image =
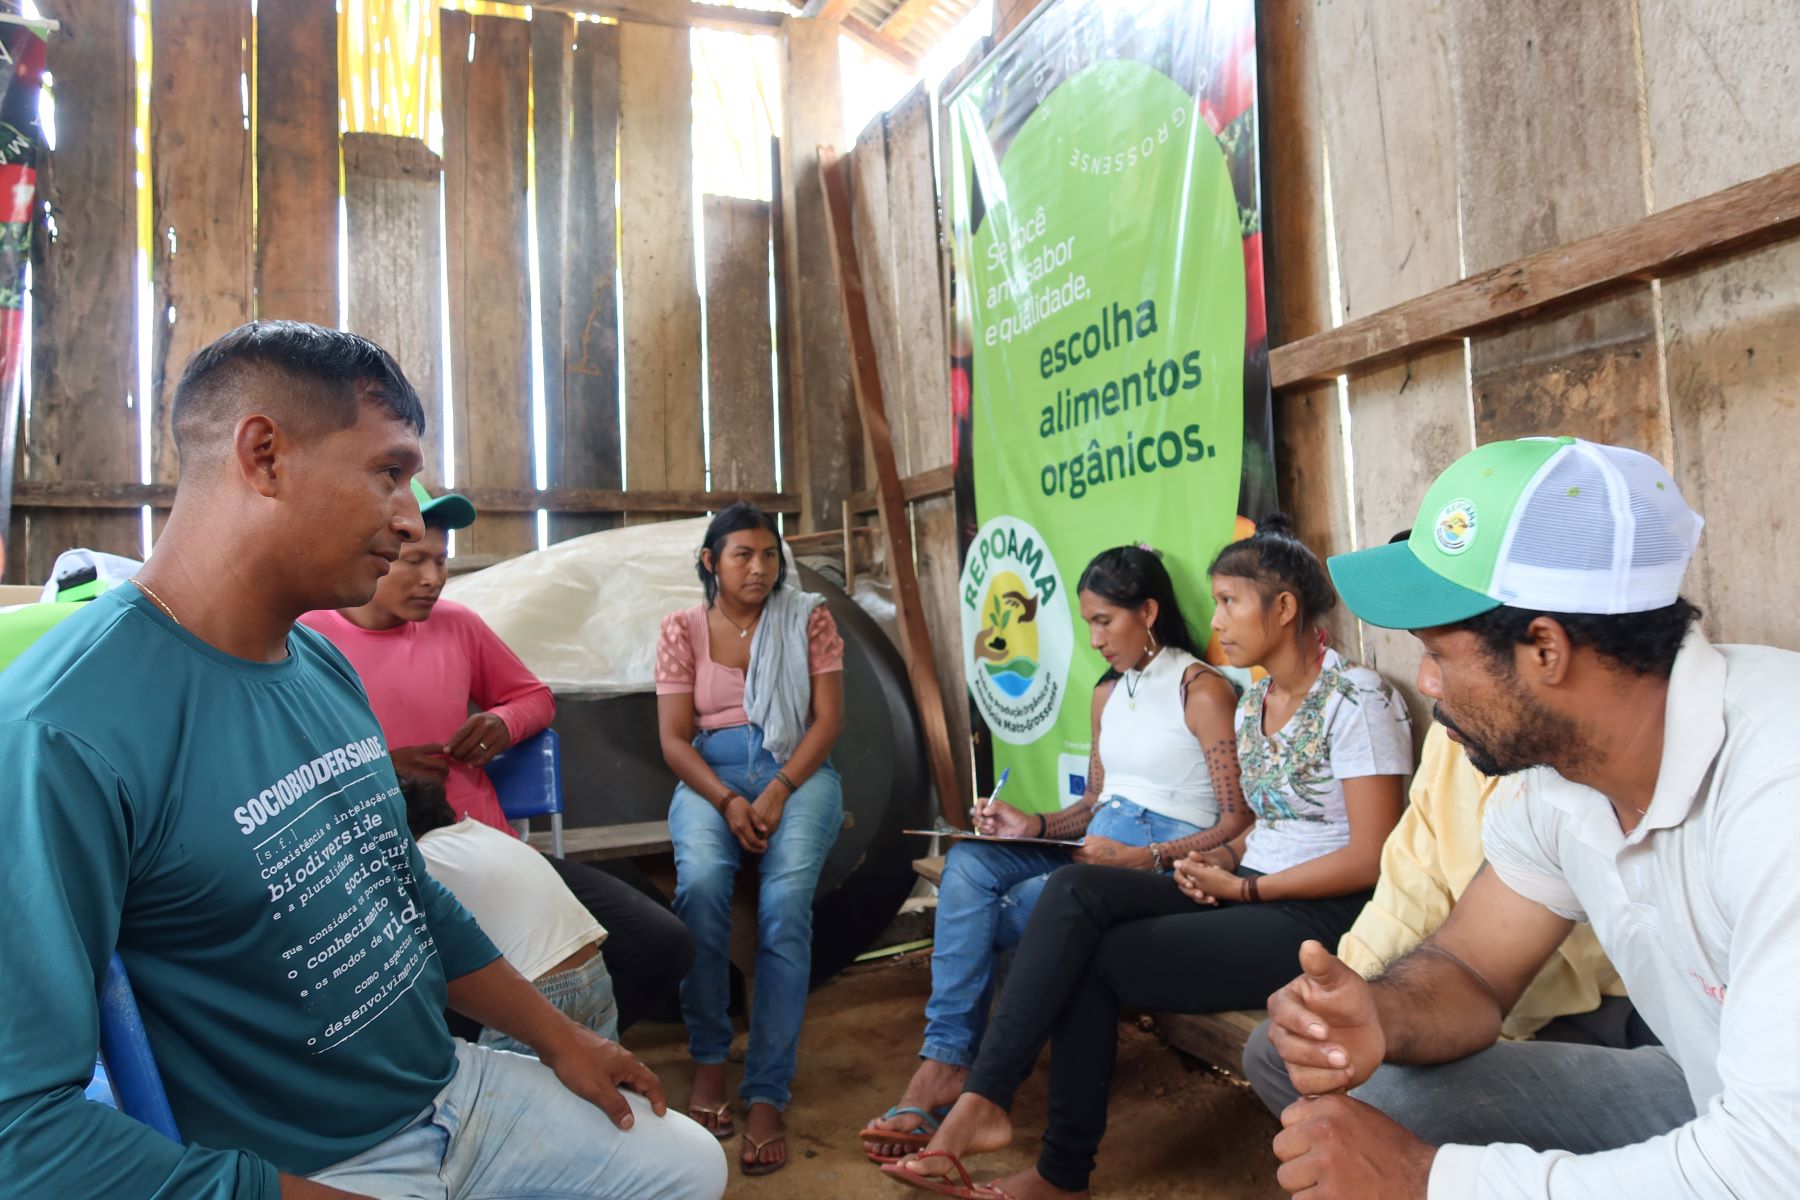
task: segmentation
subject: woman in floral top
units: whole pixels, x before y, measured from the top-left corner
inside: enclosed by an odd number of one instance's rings
[[[1312,938],[1334,946],[1363,906],[1378,875],[1380,847],[1400,815],[1412,754],[1409,719],[1391,689],[1371,670],[1346,663],[1326,646],[1322,621],[1337,602],[1323,565],[1278,515],[1265,519],[1256,534],[1221,550],[1209,570],[1216,607],[1212,625],[1231,663],[1267,672],[1239,703],[1235,722],[1243,792],[1257,819],[1245,836],[1216,850],[1191,853],[1178,863],[1174,877],[1101,866],[1073,865],[1053,874],[1037,905],[965,1089],[925,1153],[882,1168],[899,1181],[928,1190],[962,1178],[962,1155],[1004,1149],[1014,1136],[1008,1110],[1046,1041],[1052,1042],[1050,1123],[1035,1167],[970,1192],[992,1200],[1084,1196],[1102,1134],[1120,1010],[1208,1012],[1254,1007],[1294,976],[1299,947]]]

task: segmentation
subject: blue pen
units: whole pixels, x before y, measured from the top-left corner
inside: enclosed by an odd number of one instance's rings
[[[985,817],[997,799],[1001,791],[1004,787],[1010,775],[1010,768],[1005,768],[1002,772],[995,787],[982,808],[981,815]]]

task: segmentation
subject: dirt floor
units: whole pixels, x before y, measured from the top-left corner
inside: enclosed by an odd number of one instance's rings
[[[870,1117],[896,1102],[916,1063],[929,984],[929,959],[923,955],[853,968],[811,995],[789,1120],[791,1164],[773,1176],[749,1180],[735,1171],[739,1142],[727,1145],[734,1165],[728,1197],[807,1200],[918,1195],[884,1179],[861,1155],[856,1135]],[[1095,1191],[1096,1196],[1156,1200],[1280,1200],[1270,1142],[1279,1127],[1244,1084],[1184,1057],[1151,1033],[1126,1025]],[[979,1179],[992,1178],[1030,1165],[1045,1122],[1045,1073],[1041,1066],[1014,1108],[1018,1135],[1011,1151],[982,1157],[970,1165]],[[691,1072],[679,1026],[653,1025],[635,1027],[625,1040],[663,1079],[672,1108],[686,1103]]]

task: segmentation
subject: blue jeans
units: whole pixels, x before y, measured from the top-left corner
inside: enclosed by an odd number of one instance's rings
[[[380,1200],[561,1200],[577,1196],[597,1200],[720,1200],[728,1180],[724,1155],[713,1135],[675,1110],[658,1119],[643,1098],[624,1092],[634,1115],[633,1129],[621,1132],[598,1108],[566,1089],[551,1071],[535,1059],[457,1041],[455,1075],[414,1122],[371,1149],[309,1176],[314,1181]]]
[[[997,957],[1016,948],[1049,875],[1072,860],[1061,848],[1032,845],[1009,846],[992,842],[958,842],[949,851],[939,889],[932,968],[932,991],[926,1007],[926,1027],[921,1056],[957,1067],[972,1067],[991,1005]],[[1136,847],[1177,840],[1204,831],[1198,826],[1158,815],[1118,796],[1105,796],[1096,809],[1086,833]]]
[[[842,827],[843,810],[840,778],[829,762],[820,766],[788,800],[761,860],[757,918],[757,949],[742,1099],[784,1109],[789,1100],[811,971],[812,908],[821,869]],[[700,1064],[724,1063],[730,1048],[728,943],[734,882],[744,852],[720,813],[685,784],[676,787],[669,822],[678,875],[674,909],[694,938],[696,959],[679,992],[692,1056]],[[700,733],[693,743],[722,782],[754,801],[781,766],[763,747],[761,729],[748,725]]]
[[[575,1022],[612,1041],[618,1041],[619,1017],[611,978],[602,953],[597,952],[585,962],[574,968],[538,977],[532,983],[556,1008]],[[489,1048],[536,1056],[531,1048],[490,1027],[483,1027],[478,1043]]]

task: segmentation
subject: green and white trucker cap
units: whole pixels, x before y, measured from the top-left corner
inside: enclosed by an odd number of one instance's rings
[[[1452,624],[1502,605],[1558,613],[1617,614],[1653,610],[1675,602],[1704,521],[1686,505],[1672,477],[1653,458],[1632,450],[1563,437],[1502,441],[1478,447],[1442,472],[1428,490],[1407,540],[1330,558],[1330,574],[1348,606],[1360,619],[1383,628],[1416,629]]]

